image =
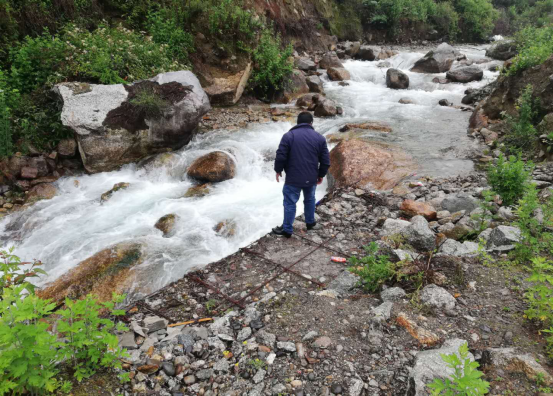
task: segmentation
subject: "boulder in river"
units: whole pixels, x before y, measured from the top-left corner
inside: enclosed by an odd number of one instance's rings
[[[289,103],[300,95],[305,94],[310,92],[309,86],[307,85],[306,76],[304,72],[296,69],[292,73],[288,78],[285,83],[283,89],[279,94],[277,101],[279,103],[285,104]]]
[[[130,185],[130,183],[122,182],[114,185],[113,188],[106,192],[101,195],[101,201],[104,202],[108,201],[116,191],[127,189]]]
[[[237,103],[243,93],[252,72],[252,65],[250,62],[245,68],[237,73],[211,79],[210,85],[205,88],[205,91],[209,97],[211,104],[218,105],[229,106]]]
[[[337,68],[342,68],[344,67],[341,61],[338,57],[336,53],[337,52],[331,51],[333,52],[329,52],[325,53],[319,62],[319,68],[326,69],[328,69],[332,67]]]
[[[387,149],[382,146],[375,143],[370,143],[357,139],[341,141],[330,153],[331,161],[330,173],[335,181],[337,187],[357,185],[364,187],[369,185],[373,188],[378,189],[390,189],[405,177],[413,172],[414,166],[410,158],[404,153],[397,150]]]
[[[139,243],[123,242],[100,251],[89,258],[83,261],[53,282],[47,285],[36,293],[42,298],[52,299],[55,303],[62,303],[66,297],[73,299],[77,299],[91,293],[97,295],[100,301],[107,301],[111,300],[113,292],[122,293],[129,289],[134,278],[130,275],[131,269],[141,262],[142,254],[142,248]]]
[[[466,83],[473,81],[478,81],[482,80],[483,76],[483,70],[476,66],[464,66],[466,67],[461,67],[448,71],[446,74],[447,79],[453,82]]]
[[[412,72],[427,73],[440,73],[447,72],[451,67],[453,63],[458,57],[460,54],[453,47],[446,43],[442,43],[434,50],[429,51],[425,56],[417,61],[411,69]]]
[[[164,237],[170,237],[174,235],[175,229],[175,225],[179,217],[175,214],[169,214],[162,217],[158,220],[154,226],[158,230],[162,231]]]
[[[25,199],[25,203],[30,204],[34,203],[40,200],[45,200],[52,199],[56,195],[58,191],[56,187],[52,184],[48,183],[44,183],[34,186],[28,193]]]
[[[311,93],[302,96],[297,99],[296,104],[297,107],[310,108],[312,105],[317,103],[320,97],[318,94],[315,94]]]
[[[349,71],[348,71],[344,68],[336,68],[332,67],[327,70],[327,71],[329,79],[333,81],[339,81],[350,80],[351,78]]]
[[[200,198],[209,194],[211,185],[210,183],[207,183],[203,184],[191,187],[187,190],[184,196],[184,198]]]
[[[322,93],[324,92],[323,85],[322,81],[319,76],[313,75],[314,76],[309,76],[306,78],[306,82],[309,88],[310,92],[315,93]]]
[[[355,59],[356,59],[368,61],[374,61],[379,55],[381,51],[380,47],[371,46],[367,45],[361,45],[358,52],[355,57]]]
[[[492,44],[486,51],[486,56],[495,59],[504,61],[509,59],[517,55],[518,51],[515,42],[512,40],[502,40],[504,41],[499,41]]]
[[[91,173],[115,170],[125,164],[137,161],[149,155],[171,149],[179,149],[191,140],[203,115],[210,110],[209,99],[195,75],[189,71],[180,71],[160,74],[149,80],[140,81],[133,84],[99,85],[80,83],[64,83],[56,85],[55,90],[63,100],[61,122],[76,133],[79,150],[85,169]]]
[[[316,104],[314,115],[317,117],[330,117],[338,115],[338,108],[335,102],[331,99],[319,98]]]
[[[214,151],[195,160],[188,169],[187,173],[189,177],[199,181],[213,183],[220,182],[234,178],[236,170],[236,166],[234,161],[228,154],[221,151]]]
[[[386,77],[386,84],[388,88],[395,89],[407,89],[409,86],[409,77],[404,73],[397,69],[391,68],[387,70]]]
[[[353,58],[356,56],[360,49],[361,45],[361,43],[357,41],[355,42],[348,42],[350,41],[343,43],[343,47],[346,55],[351,57]]]

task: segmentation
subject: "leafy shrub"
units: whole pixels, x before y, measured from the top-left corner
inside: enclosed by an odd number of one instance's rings
[[[496,164],[488,168],[488,180],[494,192],[500,195],[504,204],[508,206],[517,203],[523,195],[531,173],[532,164],[527,164],[518,157],[510,156],[507,161],[501,153]]]
[[[17,286],[23,285],[26,290],[32,294],[34,291],[34,286],[28,282],[28,279],[36,277],[47,273],[39,267],[43,264],[39,261],[27,262],[22,262],[18,256],[12,254],[13,252],[13,248],[7,251],[0,250],[0,268],[1,272],[0,281],[0,290]],[[27,268],[21,268],[27,266]]]
[[[251,87],[266,95],[281,88],[286,81],[286,78],[293,72],[293,65],[290,58],[294,50],[291,45],[287,46],[283,51],[281,48],[281,40],[280,35],[276,35],[268,29],[264,29],[262,33],[257,46],[252,53],[252,58],[254,62],[254,70],[249,82]]]
[[[370,23],[377,24],[383,24],[390,27],[397,32],[402,19],[408,20],[412,22],[426,22],[432,16],[436,15],[436,3],[432,0],[382,0],[377,2],[370,0],[363,0],[363,4],[367,9],[370,16]]]
[[[249,10],[245,9],[241,0],[218,0],[208,11],[208,27],[211,35],[222,40],[235,43],[239,49],[247,49],[248,44],[252,42],[256,36],[257,32],[264,26]]]
[[[489,390],[490,384],[481,378],[484,374],[478,370],[479,363],[471,360],[468,356],[468,345],[465,341],[459,348],[459,356],[456,352],[449,355],[441,354],[442,359],[447,365],[447,366],[455,371],[451,378],[441,379],[436,379],[428,386],[432,391],[432,396],[445,395],[457,395],[476,396],[485,395]]]
[[[168,46],[167,50],[173,58],[178,60],[183,63],[188,63],[188,54],[194,51],[194,43],[192,35],[184,30],[180,25],[176,15],[169,9],[163,9],[159,11],[153,11],[148,14],[148,29],[152,37],[153,41],[159,44],[165,44]]]
[[[531,259],[532,267],[532,271],[531,276],[526,280],[533,284],[524,295],[529,304],[529,309],[525,311],[526,317],[531,320],[536,319],[548,326],[553,325],[553,290],[550,285],[553,285],[553,261],[549,260],[544,257],[535,257]]]
[[[553,26],[538,28],[529,26],[516,34],[516,41],[519,52],[508,69],[504,70],[504,74],[511,76],[515,75],[519,72],[542,63],[550,57],[553,53]]]
[[[60,388],[64,391],[68,391],[69,384],[60,382],[56,377],[59,371],[54,367],[59,358],[58,348],[62,347],[62,343],[58,341],[56,336],[47,331],[50,324],[42,319],[53,313],[55,305],[47,300],[42,300],[32,293],[23,298],[20,297],[26,285],[21,285],[3,289],[0,304],[0,395],[29,392],[33,394],[52,392]]]
[[[498,12],[494,8],[490,0],[456,0],[455,7],[460,17],[461,30],[465,39],[479,41],[484,39],[491,34],[496,20],[499,16]]]
[[[357,275],[361,278],[360,283],[365,290],[372,293],[378,291],[383,284],[394,277],[395,273],[393,265],[389,260],[388,256],[382,255],[378,256],[377,254],[379,247],[375,242],[371,242],[369,245],[364,247],[365,251],[367,255],[361,258],[353,257],[349,259],[350,267],[348,268],[350,272]]]
[[[58,311],[62,318],[58,323],[58,332],[67,340],[59,352],[71,361],[74,374],[78,381],[91,376],[100,368],[121,368],[120,358],[127,356],[126,352],[118,346],[118,338],[111,332],[116,326],[110,319],[100,318],[99,313],[106,309],[110,311],[112,315],[125,315],[124,311],[114,309],[115,303],[123,302],[124,296],[118,296],[114,294],[112,302],[99,303],[95,296],[87,295],[84,299],[75,301],[65,300],[66,309]],[[116,331],[124,331],[129,330],[119,321]]]
[[[436,3],[436,12],[432,19],[442,33],[447,35],[449,38],[449,40],[455,40],[459,31],[459,16],[451,2],[447,2]]]
[[[136,94],[136,96],[131,99],[130,103],[134,106],[146,116],[146,118],[160,118],[164,111],[169,105],[166,101],[161,98],[159,94],[152,89],[145,87],[139,90]]]
[[[518,110],[518,117],[506,116],[507,121],[510,126],[510,132],[506,138],[506,142],[513,150],[522,150],[534,147],[538,138],[538,133],[534,125],[537,121],[540,105],[539,101],[533,99],[533,87],[529,84],[524,90],[517,101],[516,109]]]
[[[0,89],[0,158],[7,157],[13,154],[12,134],[10,117],[11,115],[9,107],[8,107],[6,95],[3,90]]]

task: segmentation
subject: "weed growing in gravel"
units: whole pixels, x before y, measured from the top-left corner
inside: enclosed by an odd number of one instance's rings
[[[532,172],[533,164],[524,162],[520,157],[510,156],[507,160],[501,153],[496,164],[488,169],[488,180],[494,192],[500,195],[504,205],[509,206],[515,204],[523,196]]]
[[[377,255],[378,250],[379,248],[376,242],[371,242],[369,245],[364,247],[364,249],[367,255],[361,258],[352,257],[349,261],[350,263],[349,271],[361,278],[360,285],[367,291],[371,293],[377,292],[385,282],[393,278],[395,274],[394,265],[389,260],[388,256],[384,255]]]
[[[446,363],[448,367],[454,369],[455,371],[451,378],[441,379],[436,379],[428,386],[432,391],[432,396],[445,395],[455,395],[476,396],[485,395],[489,390],[490,384],[482,379],[483,373],[478,370],[479,365],[476,361],[471,361],[468,357],[468,344],[464,343],[459,348],[459,356],[456,352],[449,355],[441,354],[442,360]]]

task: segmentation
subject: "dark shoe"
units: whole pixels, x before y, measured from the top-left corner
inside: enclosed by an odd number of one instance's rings
[[[277,227],[273,228],[272,231],[275,235],[282,236],[289,238],[293,235],[289,233],[284,231],[281,225]]]
[[[314,223],[306,224],[307,229],[308,231],[314,228],[317,224],[315,221]]]

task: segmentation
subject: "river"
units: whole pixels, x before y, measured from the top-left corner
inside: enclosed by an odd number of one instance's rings
[[[143,245],[145,260],[139,267],[135,292],[151,292],[181,277],[191,268],[215,261],[256,240],[282,221],[282,184],[276,183],[270,160],[282,136],[293,125],[284,123],[250,124],[246,129],[230,132],[220,130],[197,136],[189,145],[176,153],[178,161],[161,168],[149,169],[130,164],[118,171],[64,178],[56,183],[60,193],[51,200],[39,202],[30,208],[0,220],[0,237],[5,247],[15,246],[15,252],[25,260],[40,259],[49,275],[40,281],[42,285],[55,279],[98,251],[119,242],[136,241]],[[379,67],[378,62],[346,61],[345,66],[353,76],[348,86],[341,86],[336,82],[325,81],[325,92],[344,107],[344,115],[333,119],[316,119],[315,128],[325,135],[335,133],[343,124],[367,120],[384,122],[392,126],[394,132],[387,134],[366,132],[367,137],[398,146],[412,155],[419,165],[418,174],[440,177],[470,172],[474,163],[465,157],[475,142],[465,134],[470,114],[454,108],[437,106],[440,99],[446,99],[458,106],[467,88],[483,86],[497,77],[496,73],[487,70],[493,62],[478,65],[485,71],[483,81],[466,84],[436,84],[431,79],[446,76],[412,73],[407,70],[425,53],[405,51],[386,61],[407,73],[411,81],[409,90],[389,90],[385,84],[386,67]],[[232,155],[237,165],[236,178],[214,185],[210,194],[202,198],[182,198],[192,183],[185,175],[185,169],[195,158],[214,150],[223,150]],[[174,237],[166,238],[153,226],[159,218],[171,212],[180,216]],[[221,220],[235,223],[235,234],[229,238],[218,235],[214,228]],[[119,182],[129,182],[130,187],[113,195],[109,201],[101,203],[99,197]],[[474,60],[484,58],[484,47],[462,47],[458,50]],[[400,98],[410,98],[418,103],[406,105],[398,103]],[[325,195],[325,184],[317,189],[318,200]]]

